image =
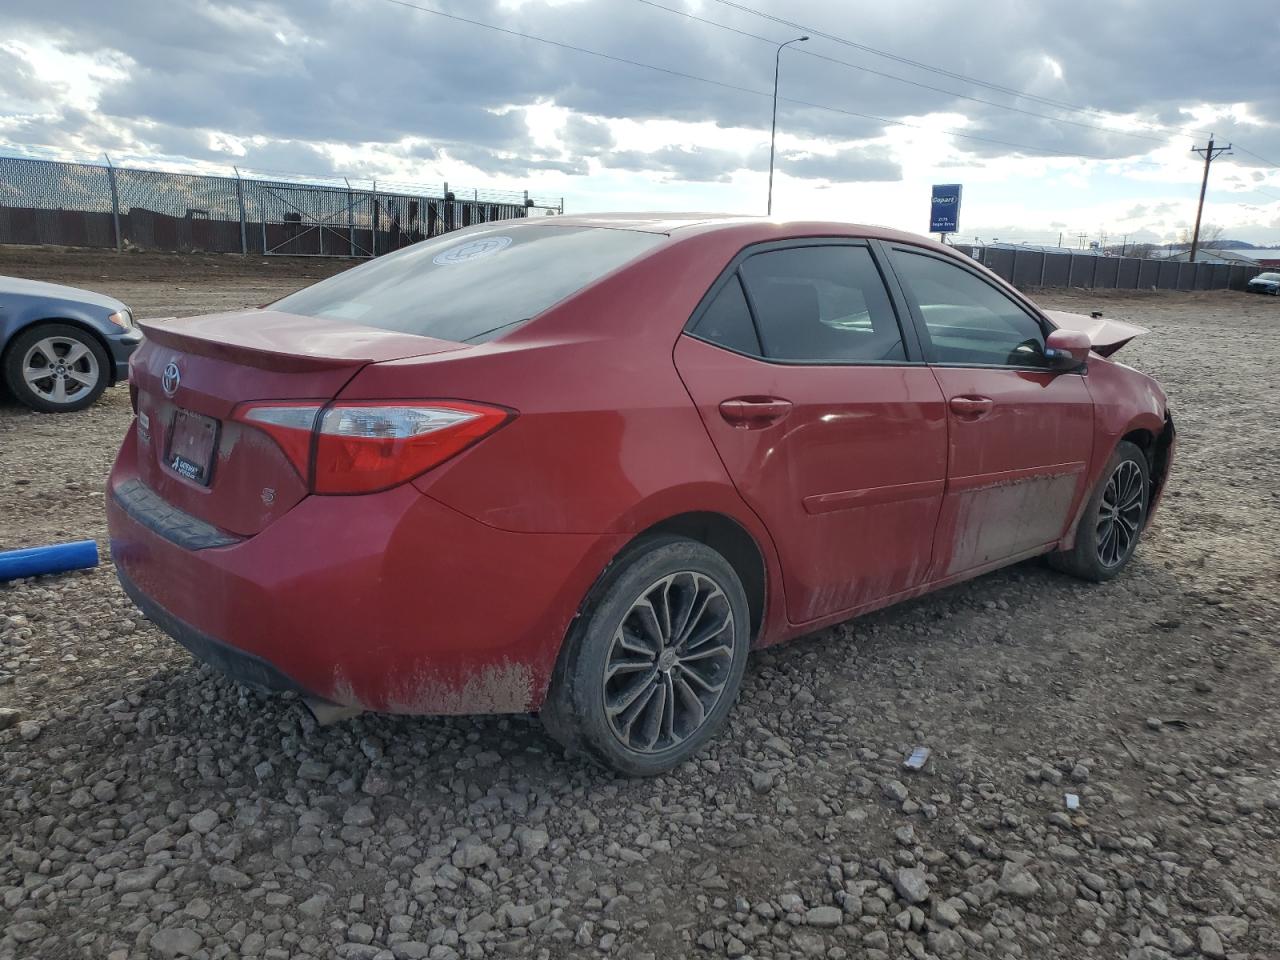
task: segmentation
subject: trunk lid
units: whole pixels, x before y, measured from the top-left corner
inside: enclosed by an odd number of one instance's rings
[[[1093,350],[1103,356],[1110,356],[1134,338],[1150,332],[1147,328],[1121,321],[1067,312],[1050,310],[1045,313],[1058,328],[1082,332],[1089,336]]]
[[[306,482],[269,435],[230,418],[238,405],[249,401],[328,402],[367,364],[465,349],[465,345],[416,335],[265,310],[250,310],[180,319],[141,322],[147,340],[132,358],[130,378],[138,410],[136,437],[140,480],[167,502],[182,511],[239,536],[252,536],[298,503],[307,493]]]

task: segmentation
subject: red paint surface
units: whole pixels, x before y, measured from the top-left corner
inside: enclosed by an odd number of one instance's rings
[[[112,551],[121,569],[164,609],[212,637],[264,658],[318,696],[379,710],[411,713],[531,710],[540,706],[561,643],[587,592],[614,556],[637,534],[672,517],[693,512],[721,514],[748,532],[763,557],[767,597],[757,644],[769,644],[1064,544],[1115,443],[1136,429],[1158,435],[1164,426],[1165,396],[1150,378],[1094,354],[1085,375],[949,367],[780,365],[744,357],[681,334],[690,315],[724,266],[748,244],[798,237],[859,236],[913,243],[958,259],[952,250],[906,234],[835,224],[781,224],[758,220],[624,223],[603,218],[599,223],[671,231],[671,240],[496,341],[471,346],[258,310],[154,325],[132,368],[147,440],[135,422],[112,471],[111,488],[136,477],[173,506],[244,539],[233,546],[187,552],[134,522],[107,495]],[[265,400],[453,399],[496,405],[516,412],[514,420],[453,459],[391,490],[357,496],[316,496],[269,436],[228,419],[238,403]],[[178,477],[164,462],[168,432],[178,406],[219,419],[221,426],[212,483],[205,488]],[[183,381],[170,399],[160,380],[169,361],[179,362]],[[1110,345],[1132,333],[1093,324]]]

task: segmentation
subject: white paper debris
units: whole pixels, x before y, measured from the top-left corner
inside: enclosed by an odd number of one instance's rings
[[[930,748],[919,746],[914,748],[903,764],[906,769],[918,770],[922,769],[928,760],[931,753]]]

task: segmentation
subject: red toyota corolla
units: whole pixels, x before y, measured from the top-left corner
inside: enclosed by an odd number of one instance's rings
[[[1128,562],[1167,479],[1175,437],[1164,394],[1154,380],[1106,357],[1142,330],[1112,321],[1043,311],[969,258],[917,236],[862,226],[717,217],[597,216],[480,225],[387,255],[289,296],[265,309],[153,323],[131,366],[136,418],[117,458],[107,493],[113,559],[125,590],[151,619],[196,655],[243,681],[353,708],[406,714],[538,711],[555,737],[628,774],[657,774],[690,756],[721,728],[738,691],[748,651],[1040,554],[1085,579],[1107,580]]]

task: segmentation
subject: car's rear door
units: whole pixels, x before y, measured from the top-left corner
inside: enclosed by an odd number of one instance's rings
[[[676,365],[739,492],[767,526],[780,555],[789,621],[803,623],[860,606],[920,584],[929,570],[931,545],[944,487],[946,452],[945,413],[940,387],[919,355],[909,323],[905,337],[870,244],[852,241],[814,240],[752,247],[739,256],[705,298],[675,349]]]
[[[946,398],[949,427],[948,478],[935,544],[932,580],[993,564],[1043,548],[1061,537],[1082,493],[1093,442],[1093,404],[1082,372],[1051,372],[1044,359],[1044,340],[1050,325],[1032,308],[960,259],[906,244],[883,245],[914,318],[922,346]]]

